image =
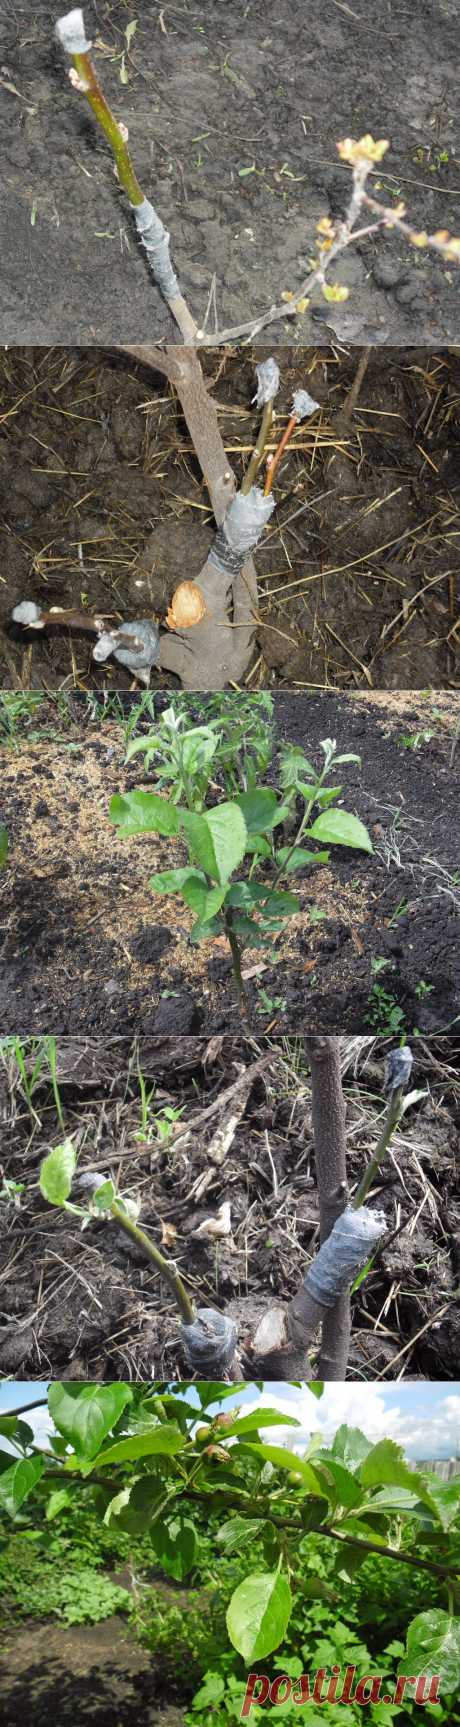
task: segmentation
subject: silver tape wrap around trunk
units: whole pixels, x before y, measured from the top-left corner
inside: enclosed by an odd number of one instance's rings
[[[246,494],[238,492],[232,501],[221,525],[218,530],[209,555],[210,561],[223,573],[228,575],[230,579],[236,576],[241,569],[249,552],[256,546],[275,508],[275,500],[271,495],[265,496],[257,486],[252,486]]]
[[[140,240],[147,254],[149,267],[162,294],[167,302],[173,301],[180,293],[179,284],[171,262],[169,247],[170,236],[149,200],[145,197],[141,204],[131,206]]]
[[[348,1205],[337,1219],[327,1240],[323,1243],[315,1260],[305,1276],[304,1285],[315,1301],[328,1308],[334,1306],[342,1293],[348,1288],[365,1264],[368,1257],[387,1227],[384,1213],[362,1207],[355,1210]]]

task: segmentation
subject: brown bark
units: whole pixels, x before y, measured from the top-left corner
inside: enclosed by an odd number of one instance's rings
[[[326,1309],[313,1298],[303,1283],[287,1309],[275,1308],[269,1311],[256,1332],[253,1344],[258,1370],[273,1379],[309,1379],[308,1350],[322,1321],[322,1338],[316,1378],[330,1380],[345,1380],[350,1336],[350,1298],[347,1290],[332,1309]],[[347,1202],[345,1113],[340,1066],[339,1038],[316,1035],[305,1039],[306,1050],[311,1066],[313,1131],[319,1202],[321,1243],[326,1240]]]
[[[160,665],[177,675],[185,687],[192,689],[219,689],[230,681],[238,682],[243,676],[251,657],[257,608],[257,584],[254,560],[248,557],[241,571],[231,582],[208,560],[200,573],[193,576],[202,591],[209,615],[191,630],[171,633],[161,638]],[[195,349],[183,346],[123,345],[118,350],[165,375],[177,391],[186,423],[205,479],[217,525],[221,523],[236,489],[235,475],[229,464],[220,432],[216,407],[208,391],[199,356]]]

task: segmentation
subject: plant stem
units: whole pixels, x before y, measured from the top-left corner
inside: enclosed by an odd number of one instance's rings
[[[268,468],[264,488],[264,496],[269,495],[272,489],[273,481],[276,472],[288,443],[299,422],[296,415],[294,413],[290,418]]]
[[[114,155],[119,181],[133,207],[143,204],[144,194],[136,175],[126,143],[121,133],[117,122],[107,102],[99,83],[89,51],[72,56],[72,62],[84,88],[84,93],[99,125],[107,138]]]
[[[110,1214],[120,1227],[136,1244],[140,1249],[154,1264],[173,1295],[185,1324],[192,1324],[196,1316],[194,1307],[187,1293],[180,1275],[165,1259],[161,1252],[138,1225],[131,1219],[118,1203],[114,1201],[110,1208]]]
[[[235,932],[232,927],[229,914],[224,915],[225,929],[231,952],[232,965],[240,1012],[249,1019],[249,1005],[245,989],[241,966],[241,950]]]
[[[282,864],[278,866],[267,894],[267,899],[271,897],[281,877],[286,870],[290,858],[293,854],[301,839],[317,798],[317,794],[323,783],[324,778],[328,770],[328,766],[326,763],[315,785],[314,794],[306,806],[298,828],[287,855]],[[268,900],[259,902],[262,911]]]
[[[260,428],[257,440],[245,474],[243,478],[240,490],[243,495],[247,494],[256,478],[270,434],[273,418],[273,399],[264,404]]]
[[[352,1209],[357,1210],[364,1204],[374,1179],[382,1162],[394,1131],[404,1112],[404,1092],[402,1086],[391,1093],[388,1104],[382,1129],[376,1149],[365,1170],[352,1201]]]
[[[317,1536],[322,1536],[373,1554],[390,1558],[414,1568],[428,1571],[447,1579],[458,1576],[459,1563],[447,1568],[429,1560],[416,1558],[395,1549],[349,1535],[343,1530],[338,1531],[329,1525],[321,1524],[314,1532]],[[246,1509],[249,1516],[266,1516],[276,1527],[296,1533],[301,1538],[303,1533],[300,1521],[294,1518],[278,1517],[272,1513],[271,1508],[262,1507],[260,1501],[250,1502],[246,1500],[241,1506],[242,1511]],[[193,1488],[193,1496],[209,1504],[209,1495]],[[242,1496],[238,1495],[240,1505]]]

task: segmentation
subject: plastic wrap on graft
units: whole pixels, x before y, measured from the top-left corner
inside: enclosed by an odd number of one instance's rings
[[[179,284],[171,262],[169,247],[170,236],[149,200],[145,198],[140,205],[131,205],[136,225],[141,242],[147,254],[150,269],[158,286],[166,301],[173,301],[180,293]]]
[[[265,496],[255,484],[246,494],[238,492],[232,501],[214,540],[209,556],[212,563],[231,578],[238,574],[244,563],[247,555],[257,544],[275,508],[275,500],[270,496]]]
[[[279,367],[275,359],[271,357],[256,366],[257,388],[256,394],[253,399],[259,409],[273,400],[279,389],[280,377]]]
[[[402,1088],[405,1089],[410,1079],[413,1062],[413,1055],[409,1046],[403,1046],[389,1052],[385,1065],[385,1093],[391,1096],[393,1092]]]
[[[231,1366],[237,1342],[237,1329],[233,1320],[212,1308],[199,1308],[192,1324],[180,1326],[184,1350],[188,1361],[193,1370],[203,1375],[209,1373],[218,1377]]]
[[[349,1205],[336,1220],[330,1235],[322,1245],[313,1264],[309,1269],[304,1280],[305,1286],[314,1300],[326,1307],[333,1307],[344,1290],[348,1288],[365,1263],[376,1243],[387,1227],[384,1213],[361,1207],[355,1210]]]
[[[84,23],[83,10],[75,8],[57,20],[55,28],[57,37],[65,51],[71,56],[87,52],[91,47],[91,42],[86,37]]]

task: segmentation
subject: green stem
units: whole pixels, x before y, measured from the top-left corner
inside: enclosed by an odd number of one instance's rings
[[[310,819],[311,813],[317,798],[318,791],[321,787],[328,768],[326,764],[316,784],[314,794],[305,808],[300,824],[288,853],[282,864],[278,867],[267,894],[266,900],[259,902],[261,911],[276,888],[281,877],[286,870],[289,860],[299,843]]]
[[[359,1209],[364,1203],[387,1150],[393,1134],[404,1112],[404,1092],[402,1086],[393,1091],[389,1100],[381,1133],[376,1149],[365,1170],[352,1201],[352,1209]]]
[[[273,419],[273,401],[272,399],[264,405],[258,437],[240,488],[242,495],[247,494],[256,478],[262,461],[270,433]]]
[[[185,1324],[192,1324],[196,1316],[194,1307],[188,1295],[179,1273],[170,1266],[160,1251],[144,1232],[127,1214],[115,1200],[110,1207],[110,1214],[120,1227],[136,1244],[149,1260],[151,1260],[168,1286],[176,1302]]]
[[[249,1005],[245,989],[241,966],[242,954],[235,932],[231,925],[230,914],[224,912],[224,919],[225,929],[231,952],[233,972],[240,1012],[249,1018]]]
[[[117,122],[107,102],[100,85],[89,52],[72,55],[72,62],[84,88],[84,93],[99,125],[106,136],[114,157],[120,183],[127,195],[131,205],[138,206],[143,203],[144,194],[138,180],[125,142],[122,136]]]

